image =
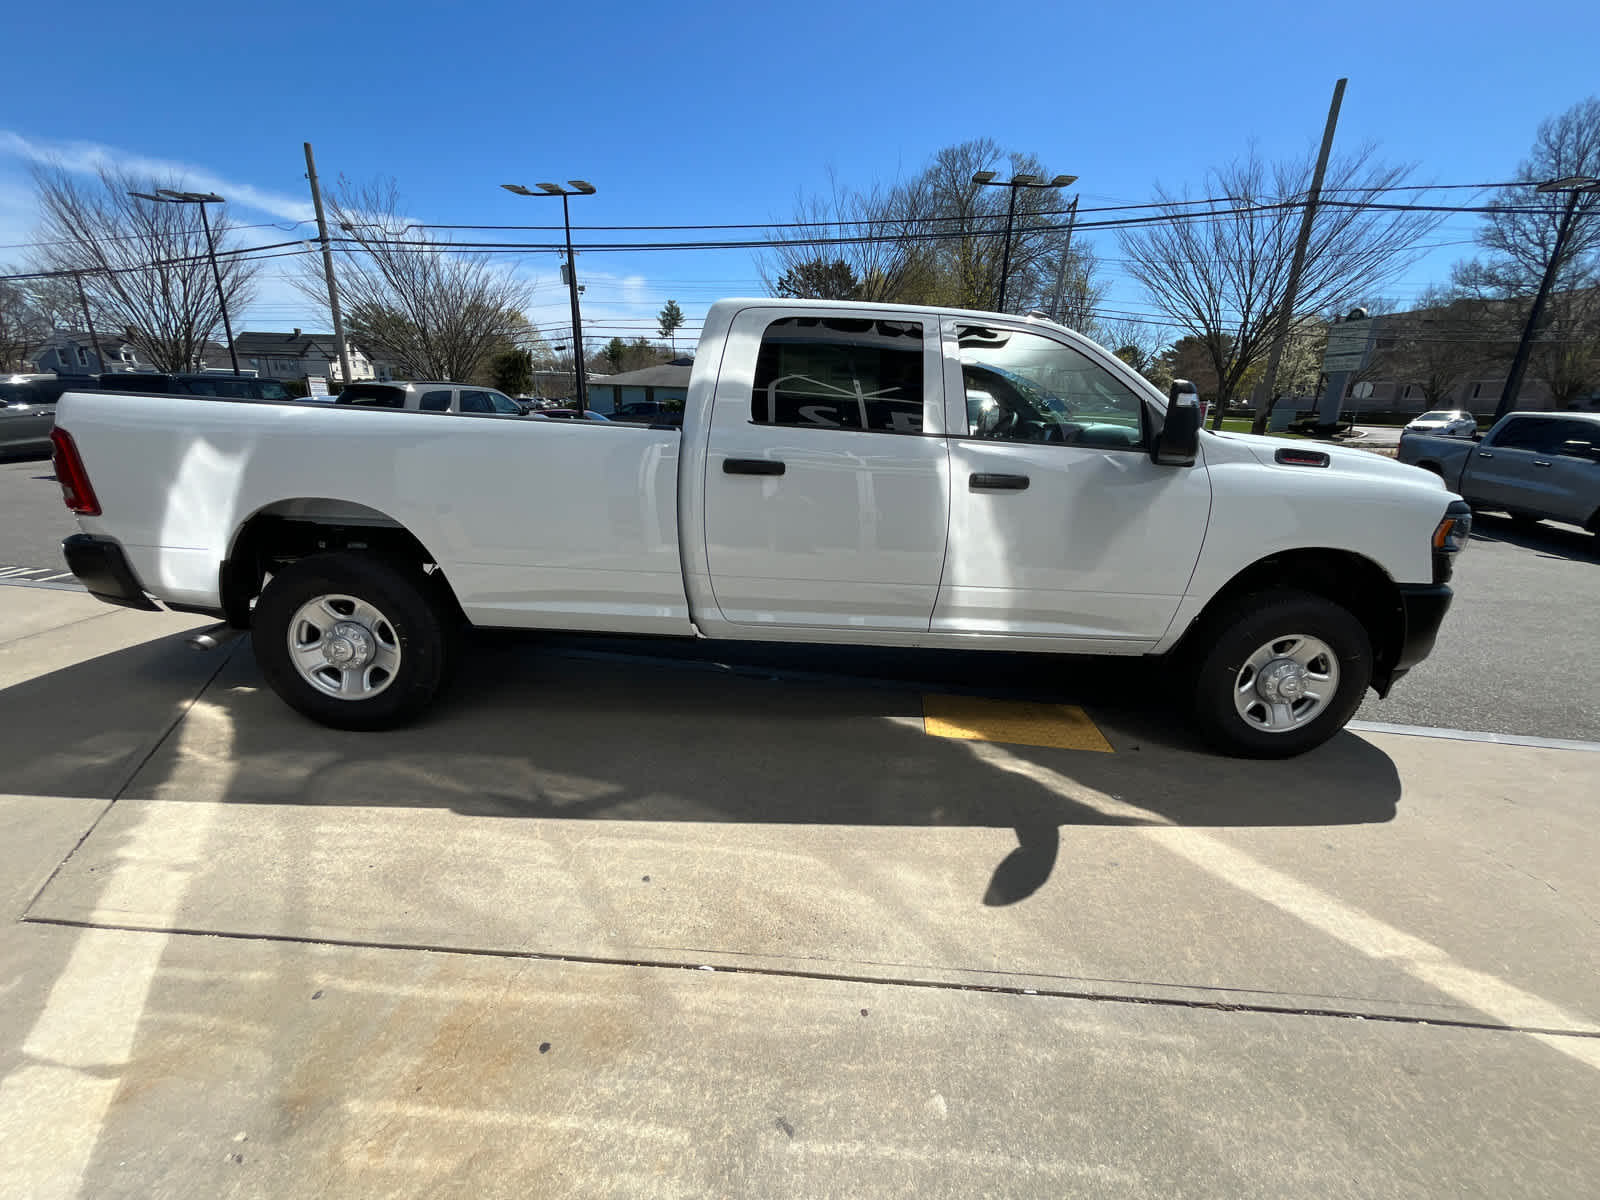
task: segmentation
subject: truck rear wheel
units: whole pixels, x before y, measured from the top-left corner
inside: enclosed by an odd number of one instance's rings
[[[1194,712],[1209,741],[1226,753],[1255,758],[1283,758],[1306,752],[1333,736],[1355,713],[1372,676],[1373,658],[1370,638],[1359,620],[1343,607],[1311,593],[1283,590],[1242,596],[1199,631],[1202,639],[1194,683]]]
[[[335,728],[373,731],[401,724],[425,709],[444,681],[453,649],[452,624],[425,581],[379,558],[336,551],[300,559],[273,577],[254,608],[251,635],[257,662],[270,685],[287,704],[312,719]]]

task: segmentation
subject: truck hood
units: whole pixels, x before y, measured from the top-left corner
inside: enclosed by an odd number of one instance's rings
[[[1446,490],[1442,479],[1431,473],[1370,451],[1335,445],[1319,441],[1304,441],[1245,434],[1219,432],[1211,434],[1208,447],[1224,443],[1224,453],[1230,461],[1247,455],[1264,466],[1277,470],[1298,473],[1329,470],[1347,476],[1358,476],[1404,484],[1429,486],[1438,491]],[[1275,459],[1276,452],[1286,448],[1303,448],[1324,453],[1329,457],[1329,467],[1323,468],[1278,464]],[[1208,463],[1212,456],[1208,449]]]

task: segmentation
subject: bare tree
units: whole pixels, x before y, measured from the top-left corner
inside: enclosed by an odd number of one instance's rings
[[[51,335],[51,324],[26,287],[19,283],[0,281],[0,371],[10,372],[27,370],[36,353]]]
[[[1102,321],[1097,328],[1098,339],[1119,358],[1163,390],[1170,386],[1172,377],[1164,362],[1171,341],[1164,330],[1150,323],[1134,318],[1123,318],[1111,321]]]
[[[183,180],[142,178],[126,172],[102,169],[94,183],[82,184],[63,168],[39,167],[34,172],[42,218],[32,263],[37,271],[78,274],[96,324],[133,344],[160,371],[185,371],[199,365],[208,342],[221,327],[221,309],[201,216],[195,205],[152,202],[131,197],[133,191],[183,190]],[[227,217],[219,212],[211,220],[223,290],[231,309],[243,308],[252,297],[257,264],[236,253]]]
[[[916,183],[858,191],[846,188],[831,176],[829,193],[797,202],[792,221],[767,231],[773,246],[758,267],[764,282],[772,294],[817,293],[853,289],[854,295],[816,297],[911,302],[926,299],[926,248],[917,244],[917,235],[922,232],[926,197]]]
[[[829,194],[797,204],[794,222],[768,231],[774,244],[761,265],[763,279],[775,294],[854,288],[853,299],[938,304],[992,310],[998,302],[1010,194],[1005,190],[972,182],[977,171],[1048,174],[1035,156],[1003,151],[992,139],[982,138],[941,149],[921,174],[903,183],[852,191],[831,180]],[[1053,307],[1059,282],[1073,322],[1085,323],[1104,290],[1094,279],[1097,262],[1087,245],[1074,245],[1064,265],[1068,229],[1060,214],[1063,199],[1056,189],[1017,189],[1011,236],[1007,296],[1014,311]]]
[[[1055,277],[1048,290],[1040,299],[1039,307],[1054,319],[1094,340],[1103,342],[1109,339],[1108,327],[1098,315],[1109,286],[1100,278],[1098,257],[1090,247],[1081,243],[1062,249],[1055,270]]]
[[[529,299],[530,286],[494,265],[486,254],[457,250],[419,229],[402,214],[400,195],[392,179],[359,185],[342,177],[325,196],[330,222],[343,235],[335,255],[335,274],[351,338],[374,357],[389,361],[406,378],[468,380],[527,326],[520,312]],[[326,285],[319,264],[308,260],[295,284],[307,297],[326,305]]]
[[[1457,286],[1479,297],[1504,301],[1520,331],[1533,296],[1553,266],[1552,285],[1541,330],[1537,330],[1529,362],[1535,376],[1545,382],[1557,407],[1567,407],[1600,384],[1600,323],[1595,292],[1600,288],[1600,193],[1538,192],[1533,185],[1549,181],[1600,176],[1600,97],[1591,97],[1539,125],[1530,156],[1519,164],[1517,174],[1529,183],[1499,190],[1477,238],[1488,256],[1458,264],[1452,277]],[[1558,233],[1565,222],[1568,232],[1556,260]]]
[[[1290,265],[1312,171],[1310,159],[1268,166],[1252,152],[1246,158],[1207,173],[1206,194],[1224,198],[1205,206],[1158,188],[1160,220],[1118,234],[1129,272],[1144,285],[1153,304],[1200,339],[1210,355],[1218,383],[1217,423],[1251,367],[1267,354],[1286,295]],[[1370,146],[1331,164],[1324,191],[1337,198],[1318,207],[1302,269],[1297,304],[1302,314],[1343,307],[1353,298],[1400,273],[1421,256],[1416,244],[1441,221],[1442,214],[1367,207],[1358,199],[1404,183],[1410,175],[1408,167],[1382,165]]]

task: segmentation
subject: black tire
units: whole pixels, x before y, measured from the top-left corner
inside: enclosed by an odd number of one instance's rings
[[[273,577],[257,602],[252,617],[252,639],[256,661],[269,684],[285,702],[304,715],[331,728],[373,730],[395,727],[413,718],[429,704],[446,680],[455,650],[455,624],[446,605],[427,576],[367,555],[332,551],[300,559]],[[291,626],[302,607],[323,596],[353,597],[372,605],[384,618],[381,640],[398,648],[398,665],[375,695],[357,699],[340,698],[318,689],[301,674],[289,649]]]
[[[1373,671],[1371,639],[1361,622],[1346,609],[1320,596],[1290,589],[1241,596],[1210,619],[1197,632],[1193,700],[1196,719],[1209,744],[1228,754],[1253,758],[1283,758],[1301,754],[1325,742],[1342,728],[1359,707]],[[1304,725],[1279,732],[1261,729],[1242,716],[1235,702],[1235,689],[1251,656],[1272,642],[1299,635],[1320,639],[1335,655],[1340,673],[1332,695]]]

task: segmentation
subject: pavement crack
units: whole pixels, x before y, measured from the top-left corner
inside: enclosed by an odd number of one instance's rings
[[[1216,1012],[1310,1017],[1577,1039],[1600,1039],[1600,1028],[1577,1029],[1518,1025],[1488,1020],[1413,1015],[1347,1008],[1152,996],[1087,990],[864,975],[859,973],[764,966],[715,966],[679,961],[555,952],[242,932],[197,928],[151,926],[25,915],[21,922],[72,928],[345,949],[377,950],[682,972],[712,971],[717,974],[849,983],[862,985],[1171,1008]]]

